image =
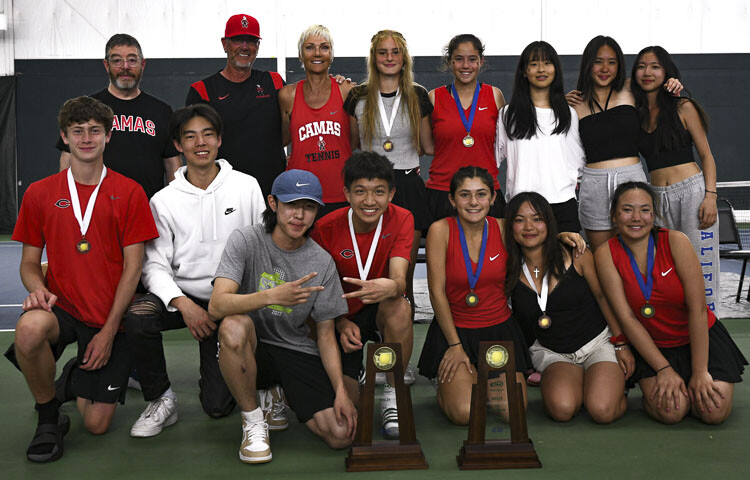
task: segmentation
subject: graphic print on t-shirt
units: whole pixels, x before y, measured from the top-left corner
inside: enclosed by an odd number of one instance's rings
[[[286,283],[286,273],[277,267],[274,267],[274,273],[263,272],[260,276],[258,287],[258,291],[267,290]],[[283,312],[288,314],[292,312],[291,308],[279,305],[269,305],[265,308],[271,309],[273,315],[281,315]]]

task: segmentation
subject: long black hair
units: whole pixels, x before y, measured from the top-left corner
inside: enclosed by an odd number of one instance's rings
[[[612,90],[619,92],[624,86],[626,76],[625,71],[625,64],[623,52],[618,43],[613,38],[606,36],[600,35],[593,38],[586,46],[582,55],[577,85],[576,89],[580,91],[590,110],[594,112],[594,97],[593,95],[594,83],[591,72],[599,50],[602,46],[608,46],[614,51],[617,64],[617,72],[611,85]]]
[[[512,97],[503,116],[503,121],[508,137],[514,139],[529,139],[535,136],[538,128],[535,107],[531,99],[529,82],[526,76],[526,68],[531,61],[549,61],[554,65],[555,75],[549,90],[549,101],[554,113],[557,125],[551,134],[566,134],[571,124],[571,113],[564,94],[562,66],[558,55],[554,48],[548,43],[543,41],[535,41],[528,45],[522,52],[516,69]]]
[[[521,192],[513,197],[506,206],[503,237],[508,257],[506,268],[506,274],[505,287],[506,295],[510,296],[519,279],[522,269],[523,254],[520,245],[514,240],[513,225],[520,209],[524,203],[528,202],[534,212],[539,215],[547,226],[547,236],[543,243],[543,270],[560,279],[564,275],[565,269],[564,256],[562,247],[557,238],[558,232],[556,219],[550,205],[543,196],[535,192]]]
[[[671,151],[685,144],[690,138],[679,117],[678,112],[679,105],[685,101],[690,101],[695,106],[704,129],[708,132],[708,116],[696,101],[687,97],[675,97],[660,85],[657,95],[657,104],[659,111],[657,118],[657,135],[656,140],[657,148],[661,151]],[[631,89],[635,99],[636,108],[641,120],[641,127],[648,132],[650,125],[650,115],[647,94],[636,81],[636,74],[639,70],[642,56],[648,53],[653,53],[664,70],[664,80],[671,78],[681,79],[680,71],[667,51],[662,46],[649,46],[640,51],[633,65],[631,73]]]

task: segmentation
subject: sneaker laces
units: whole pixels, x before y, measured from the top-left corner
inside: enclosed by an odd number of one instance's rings
[[[271,417],[274,418],[285,417],[288,406],[283,400],[283,398],[279,398],[278,401],[272,401],[271,406]]]
[[[161,410],[162,414],[162,417],[166,418],[166,414],[168,409],[166,404],[171,400],[169,397],[161,397],[157,399],[150,402],[149,403],[146,408],[142,415],[144,418],[148,418],[159,415]]]
[[[256,442],[261,442],[265,443],[267,436],[268,424],[264,421],[259,422],[247,422],[243,423],[243,433],[248,442],[249,446]]]

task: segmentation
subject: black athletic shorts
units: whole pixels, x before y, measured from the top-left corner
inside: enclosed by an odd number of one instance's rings
[[[396,190],[393,198],[392,203],[408,210],[412,213],[414,220],[415,230],[427,230],[432,222],[432,217],[428,203],[426,189],[418,168],[403,170],[394,170],[394,186]]]
[[[257,376],[256,385],[258,389],[266,389],[278,383],[283,389],[289,406],[295,413],[300,422],[304,423],[311,419],[316,412],[334,407],[335,393],[319,356],[293,350],[261,342],[258,342],[255,354],[257,369]]]
[[[71,391],[75,396],[96,402],[109,403],[124,403],[130,369],[126,338],[124,333],[119,332],[115,335],[109,360],[103,367],[97,370],[89,371],[74,367],[71,378]],[[53,312],[57,317],[59,329],[59,335],[56,343],[51,346],[56,361],[61,356],[67,345],[76,342],[78,346],[77,365],[81,365],[88,345],[92,338],[102,330],[89,326],[83,323],[58,306],[53,306]]]
[[[381,342],[381,336],[378,330],[376,322],[379,304],[370,304],[365,306],[353,317],[349,317],[349,320],[356,324],[360,330],[360,335],[363,348],[349,353],[345,353],[342,348],[338,333],[336,334],[341,356],[343,374],[351,378],[357,379],[363,368],[363,362],[365,345],[368,341]]]
[[[578,201],[574,198],[572,198],[565,202],[553,204],[550,204],[558,226],[558,232],[569,232],[580,233],[581,229],[578,213]]]

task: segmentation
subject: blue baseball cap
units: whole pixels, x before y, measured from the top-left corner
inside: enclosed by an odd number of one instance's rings
[[[273,182],[271,193],[280,201],[284,203],[288,203],[302,199],[308,199],[317,202],[321,207],[325,205],[322,200],[322,187],[317,177],[309,171],[297,169],[293,169],[281,173]]]

